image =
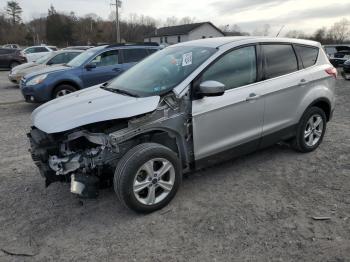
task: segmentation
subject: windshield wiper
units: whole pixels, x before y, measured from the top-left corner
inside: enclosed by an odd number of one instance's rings
[[[133,97],[140,97],[137,95],[132,93],[125,90],[120,89],[110,88],[107,87],[108,83],[109,82],[107,82],[102,85],[101,86],[102,89],[112,92],[121,94],[126,95]]]

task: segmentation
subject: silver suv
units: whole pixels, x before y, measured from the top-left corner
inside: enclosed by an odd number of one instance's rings
[[[113,185],[119,200],[128,207],[138,212],[152,212],[165,206],[175,195],[181,183],[183,174],[211,165],[217,161],[242,155],[284,141],[290,142],[299,152],[311,152],[319,146],[325,134],[327,122],[331,119],[335,102],[334,88],[337,72],[329,62],[319,43],[301,40],[276,38],[227,37],[200,40],[173,45],[152,55],[110,82],[80,91],[44,104],[32,113],[33,127],[29,134],[32,157],[46,181],[46,185],[56,181],[71,182],[71,192],[84,197],[97,197],[99,187]]]

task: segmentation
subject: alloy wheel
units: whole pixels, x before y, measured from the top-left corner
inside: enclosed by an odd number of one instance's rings
[[[306,125],[305,131],[304,132],[304,136],[305,142],[307,146],[312,147],[316,145],[320,140],[322,137],[324,125],[323,120],[321,116],[317,114],[311,116]]]
[[[67,89],[63,89],[59,91],[56,93],[56,98],[64,96],[68,94],[72,93],[72,91]]]
[[[133,185],[133,189],[134,195],[139,202],[145,205],[153,205],[157,204],[167,197],[171,191],[174,185],[175,181],[175,168],[171,162],[163,158],[156,158],[148,161],[141,166],[136,173]]]

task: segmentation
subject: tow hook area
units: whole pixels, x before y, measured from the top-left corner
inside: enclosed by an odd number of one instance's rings
[[[96,176],[83,175],[79,174],[72,174],[71,177],[71,193],[76,194],[83,198],[95,198],[98,196],[99,180]]]

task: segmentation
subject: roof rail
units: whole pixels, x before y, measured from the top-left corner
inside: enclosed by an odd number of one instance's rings
[[[159,44],[155,42],[142,42],[144,43],[140,42],[142,43],[126,43],[112,44],[105,47],[108,48],[115,47],[126,46],[159,46]]]

